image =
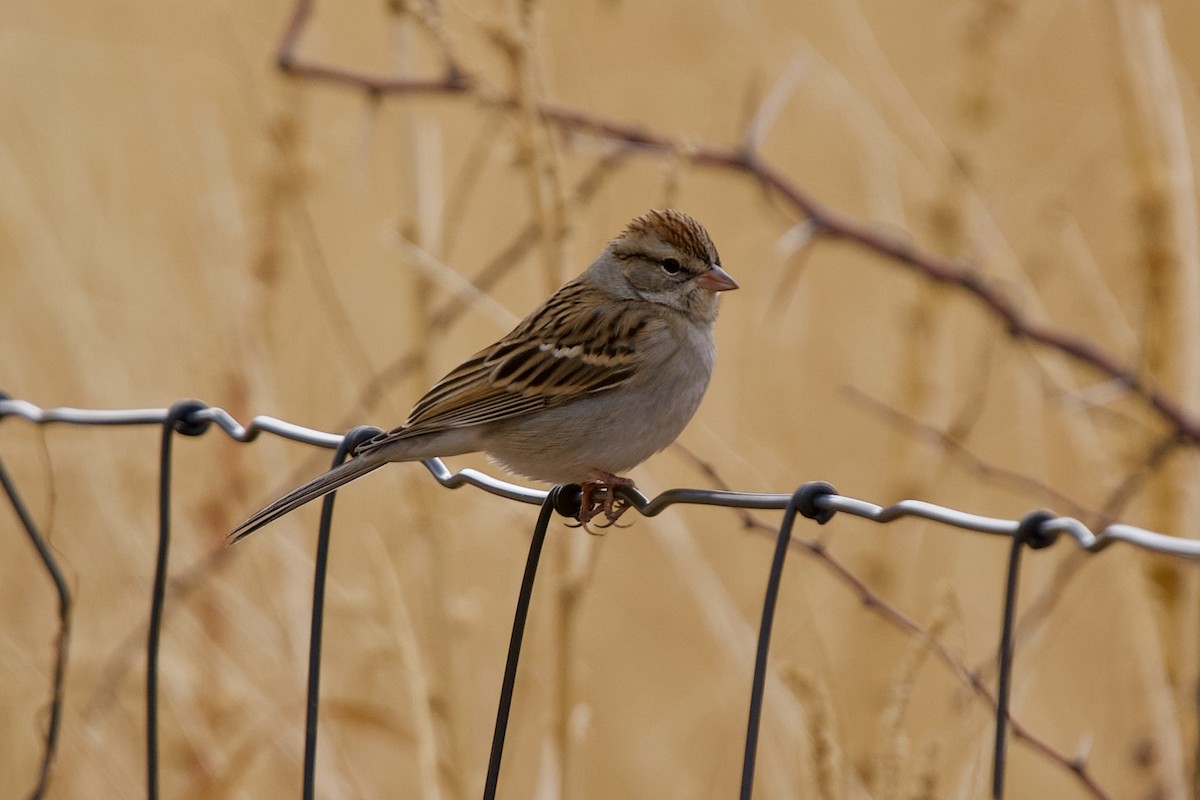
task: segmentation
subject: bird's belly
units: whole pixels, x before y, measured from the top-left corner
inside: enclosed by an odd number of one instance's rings
[[[513,473],[552,483],[580,482],[592,478],[595,470],[616,474],[628,471],[673,442],[687,424],[700,404],[711,370],[711,360],[703,358],[674,360],[642,381],[509,421],[487,455]]]

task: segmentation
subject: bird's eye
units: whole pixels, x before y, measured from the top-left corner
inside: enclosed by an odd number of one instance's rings
[[[680,261],[674,258],[665,258],[660,261],[660,265],[665,272],[672,275],[677,274],[681,271],[682,267]]]

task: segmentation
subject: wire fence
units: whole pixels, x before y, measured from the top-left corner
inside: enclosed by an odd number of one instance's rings
[[[883,506],[840,494],[827,482],[806,482],[790,493],[760,493],[684,488],[671,489],[651,498],[632,488],[619,490],[623,500],[649,518],[675,505],[700,505],[755,510],[783,510],[765,592],[750,691],[739,799],[748,800],[752,796],[770,641],[784,566],[797,514],[823,525],[840,512],[882,523],[915,517],[978,533],[1011,539],[1000,637],[992,767],[992,798],[1003,798],[1009,731],[1017,730],[1009,715],[1015,611],[1019,584],[1020,557],[1025,548],[1041,549],[1052,545],[1063,535],[1084,551],[1095,553],[1117,543],[1176,557],[1200,559],[1200,543],[1117,522],[1094,532],[1077,519],[1036,509],[1017,519],[988,517],[916,499]],[[171,542],[171,478],[172,444],[175,435],[199,436],[215,426],[235,441],[252,442],[263,432],[298,442],[336,450],[334,464],[341,463],[359,443],[380,431],[364,425],[339,436],[268,416],[256,416],[245,426],[223,409],[194,400],[181,400],[170,407],[110,410],[41,407],[0,393],[0,418],[19,417],[39,425],[160,426],[159,535],[146,647],[146,795],[151,799],[159,797],[158,696],[158,662]],[[451,470],[438,458],[422,462],[439,484],[452,490],[469,485],[500,498],[542,506],[533,535],[515,611],[484,791],[485,800],[496,797],[523,636],[546,530],[554,514],[569,518],[578,516],[582,493],[578,486],[559,486],[547,491],[511,483],[473,469]],[[40,769],[29,797],[41,798],[49,788],[61,730],[63,693],[72,619],[72,597],[63,573],[10,475],[0,460],[0,484],[58,594],[59,620],[49,714]],[[328,550],[335,492],[323,499],[316,555],[309,654],[303,797],[315,797],[321,649]],[[1080,766],[1062,756],[1058,758],[1098,797],[1108,796]]]

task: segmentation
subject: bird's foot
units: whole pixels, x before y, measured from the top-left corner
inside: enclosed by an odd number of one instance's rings
[[[618,519],[631,505],[625,498],[617,496],[616,490],[620,488],[634,488],[634,482],[629,479],[598,470],[591,470],[595,479],[582,482],[582,496],[578,522],[589,534],[602,535],[604,529],[614,526],[627,527],[622,525],[616,525]],[[592,530],[588,524],[601,513],[607,522],[596,526],[599,530]]]

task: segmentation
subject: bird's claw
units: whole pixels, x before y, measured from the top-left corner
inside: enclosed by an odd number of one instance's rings
[[[630,526],[617,524],[618,519],[632,506],[627,499],[616,494],[618,488],[635,486],[632,480],[596,470],[596,479],[583,482],[580,510],[577,520],[578,524],[570,527],[581,527],[591,535],[601,535],[609,527],[625,528]],[[602,512],[607,523],[597,524],[594,531],[588,524]]]

